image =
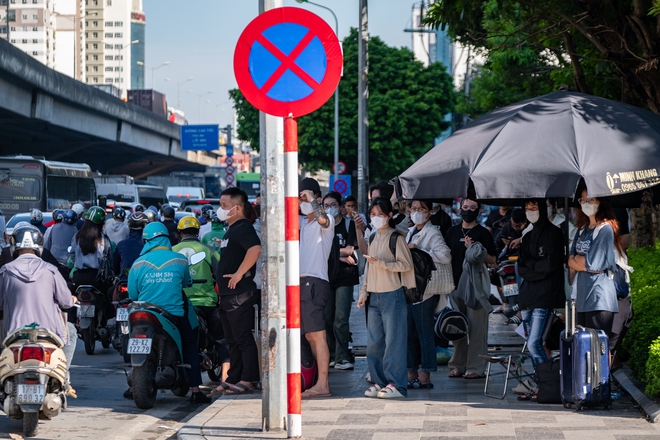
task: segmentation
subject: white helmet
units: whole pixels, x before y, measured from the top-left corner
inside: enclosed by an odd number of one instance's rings
[[[70,208],[74,211],[75,211],[78,216],[79,216],[84,212],[84,208],[82,204],[78,203],[76,203]]]
[[[39,256],[41,255],[43,247],[43,237],[39,229],[31,225],[21,226],[17,226],[10,237],[10,243],[12,255],[16,250],[23,249],[31,249],[36,251]]]

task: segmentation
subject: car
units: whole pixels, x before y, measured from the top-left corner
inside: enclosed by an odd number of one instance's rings
[[[220,198],[204,198],[206,199],[192,200],[185,200],[181,202],[181,206],[179,207],[179,211],[186,211],[186,208],[191,208],[191,211],[198,207],[200,210],[203,205],[210,204],[216,212],[220,205]]]
[[[25,213],[19,213],[12,216],[10,220],[6,224],[6,231],[7,235],[11,235],[13,232],[13,230],[18,223],[24,221],[29,223],[30,217],[30,211]],[[43,212],[43,224],[46,224],[52,221],[52,212]]]

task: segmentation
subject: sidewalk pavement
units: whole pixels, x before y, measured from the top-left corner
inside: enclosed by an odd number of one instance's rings
[[[627,395],[615,401],[611,410],[587,409],[581,412],[558,405],[545,405],[517,400],[517,395],[510,390],[518,383],[510,380],[506,397],[503,401],[484,396],[484,379],[468,380],[461,378],[448,378],[448,367],[438,366],[438,372],[432,374],[433,390],[409,390],[407,399],[389,400],[366,398],[362,395],[368,384],[365,379],[368,370],[365,358],[357,358],[354,371],[330,370],[330,384],[333,396],[329,398],[302,400],[303,438],[333,440],[400,440],[448,438],[544,440],[564,439],[569,440],[660,440],[660,425],[649,423],[632,399]],[[261,431],[261,394],[256,391],[252,394],[219,397],[207,408],[192,418],[178,431],[178,439],[185,440],[248,438],[286,438],[286,433],[265,433]],[[513,326],[505,326],[503,315],[491,315],[491,349],[501,341],[506,345],[513,340]],[[351,320],[351,329],[356,346],[362,345],[366,339],[363,312],[353,308]],[[502,391],[504,376],[500,375],[491,383]],[[500,352],[516,352],[521,348],[505,347]],[[527,360],[525,367],[531,369],[531,361]]]

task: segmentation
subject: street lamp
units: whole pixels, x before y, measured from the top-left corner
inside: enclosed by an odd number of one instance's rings
[[[146,68],[151,69],[152,73],[152,89],[156,90],[155,89],[154,84],[154,74],[155,70],[168,65],[170,64],[170,61],[167,61],[159,65],[154,67],[148,66],[143,62],[138,60],[136,64],[142,66]]]
[[[334,181],[337,182],[338,178],[339,147],[339,88],[338,84],[334,94],[335,109],[334,116],[334,171]],[[338,19],[334,12],[329,8],[323,5],[306,0],[295,0],[299,3],[306,3],[317,6],[330,12],[334,18],[335,24],[335,31],[338,38]]]
[[[193,80],[194,78],[195,77],[190,77],[183,81],[174,81],[169,78],[165,77],[164,80],[165,82],[169,82],[177,84],[177,109],[181,110],[180,99],[180,85]]]
[[[202,118],[202,98],[207,95],[213,93],[213,90],[210,90],[201,94],[196,93],[191,90],[188,90],[187,92],[196,96],[199,98],[199,120],[201,124]]]

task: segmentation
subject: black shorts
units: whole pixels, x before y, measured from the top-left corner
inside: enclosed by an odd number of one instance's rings
[[[325,321],[324,310],[330,294],[330,286],[329,282],[315,277],[300,277],[300,284],[301,314],[301,334],[315,332],[325,330]]]

